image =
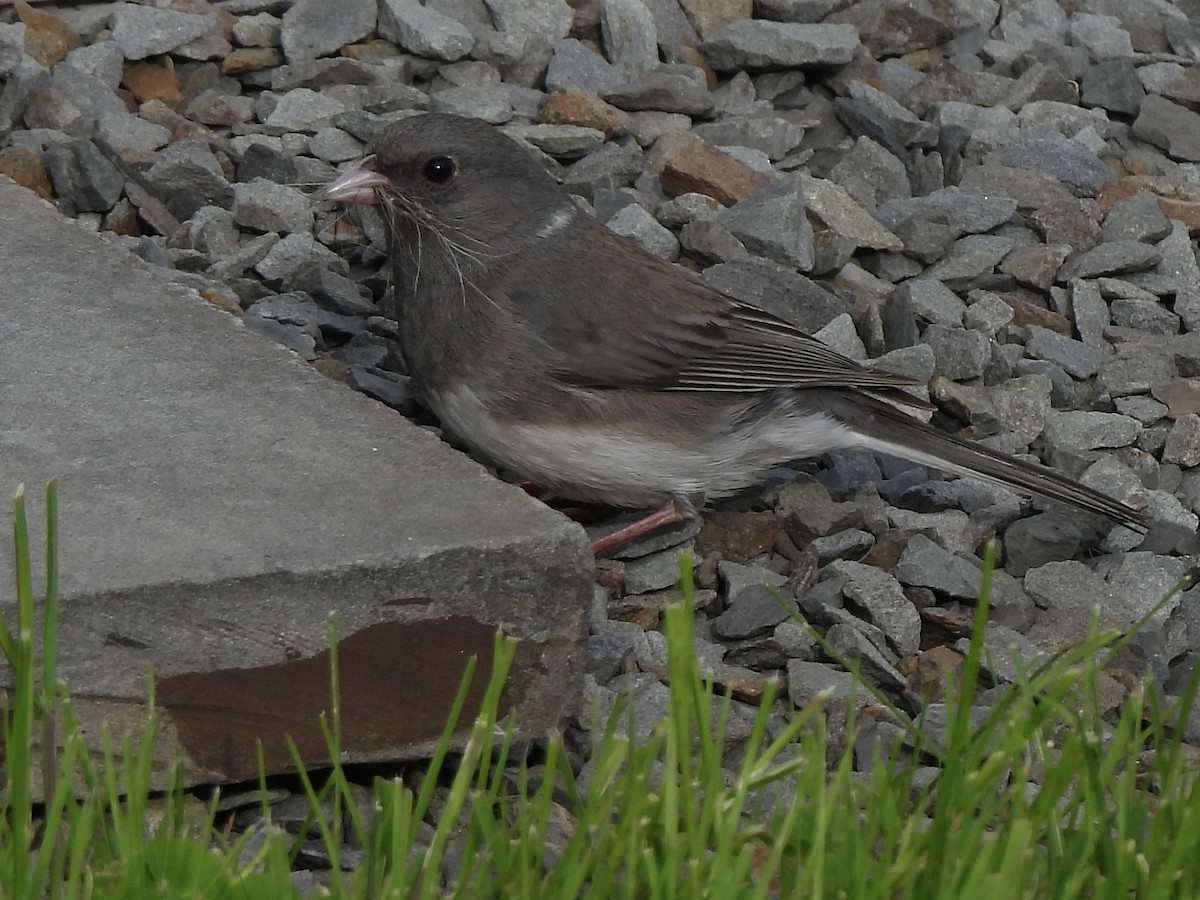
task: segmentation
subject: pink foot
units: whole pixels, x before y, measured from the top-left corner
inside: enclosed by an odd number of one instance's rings
[[[681,521],[684,517],[673,501],[669,501],[666,505],[652,513],[594,541],[592,545],[593,554],[598,555],[606,551],[666,525]]]

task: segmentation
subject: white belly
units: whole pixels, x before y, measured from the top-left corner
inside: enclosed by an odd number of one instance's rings
[[[629,507],[651,507],[675,498],[688,506],[735,493],[757,482],[768,469],[833,448],[854,446],[854,436],[842,424],[823,414],[794,415],[785,412],[734,431],[726,426],[738,410],[738,406],[714,407],[714,418],[701,433],[663,435],[610,422],[556,426],[497,419],[472,390],[462,387],[436,398],[437,411],[445,426],[494,463],[563,496]]]

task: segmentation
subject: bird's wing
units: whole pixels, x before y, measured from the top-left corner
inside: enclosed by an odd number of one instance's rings
[[[828,387],[863,390],[923,405],[901,390],[918,384],[910,379],[864,368],[778,317],[715,290],[690,273],[651,256],[598,226],[604,234],[584,234],[593,267],[542,262],[539,272],[510,270],[495,285],[512,302],[511,310],[531,342],[525,351],[537,357],[545,372],[568,384],[597,388],[753,393],[783,387]],[[628,302],[614,303],[617,296],[629,297]]]

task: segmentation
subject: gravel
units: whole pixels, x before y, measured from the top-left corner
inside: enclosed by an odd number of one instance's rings
[[[776,0],[721,6],[662,0],[485,0],[481,2],[202,0],[184,3],[39,4],[62,28],[0,6],[0,171],[49,197],[65,215],[130,247],[165,277],[196,287],[263,335],[376,399],[425,424],[394,343],[379,223],[330,213],[312,195],[387,122],[431,108],[484,118],[531,145],[587,208],[654,254],[700,271],[707,282],[816,333],[842,353],[930,383],[942,426],[1051,464],[1195,532],[1200,501],[1200,279],[1194,235],[1200,227],[1200,41],[1187,4],[1025,3],[875,4]],[[658,611],[674,598],[677,550],[695,546],[699,654],[739,709],[773,675],[801,705],[825,689],[868,703],[833,657],[857,660],[865,678],[913,712],[920,705],[904,673],[957,658],[963,647],[932,624],[975,602],[983,544],[995,534],[1002,548],[986,642],[998,684],[1040,657],[1082,637],[1098,603],[1103,623],[1126,629],[1190,569],[1192,544],[1138,550],[1133,533],[905,463],[841,453],[807,463],[733,503],[732,509],[620,550],[589,647],[589,686],[602,716],[571,724],[583,749],[621,695],[632,699],[634,733],[645,734],[666,711]],[[1200,633],[1184,594],[1160,612],[1145,677],[1170,697],[1200,651]]]

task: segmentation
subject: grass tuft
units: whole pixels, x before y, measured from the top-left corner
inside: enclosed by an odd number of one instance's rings
[[[452,752],[454,725],[462,715],[470,668],[428,770],[418,784],[377,777],[365,804],[353,775],[341,765],[339,685],[331,620],[331,703],[323,727],[333,769],[318,786],[293,754],[320,846],[333,865],[319,893],[339,898],[542,897],[893,898],[1200,897],[1200,793],[1197,788],[1197,751],[1181,742],[1174,724],[1187,719],[1200,677],[1197,672],[1181,705],[1163,708],[1152,689],[1131,692],[1119,710],[1103,715],[1096,690],[1101,666],[1127,637],[1094,629],[1077,644],[992,694],[983,715],[976,704],[987,610],[987,572],[964,669],[948,691],[940,736],[929,717],[905,723],[894,708],[874,707],[906,737],[891,745],[854,740],[871,726],[858,701],[823,698],[781,720],[771,714],[786,707],[778,686],[768,687],[734,764],[726,750],[733,705],[706,679],[693,651],[693,610],[685,603],[664,612],[670,712],[639,742],[626,710],[616,709],[595,739],[585,781],[575,776],[560,734],[549,735],[535,758],[518,758],[498,701],[516,642],[498,634],[489,689],[460,752]],[[0,645],[9,678],[2,696],[4,769],[0,806],[0,897],[104,897],[287,898],[299,896],[292,870],[308,827],[297,837],[270,826],[232,840],[218,826],[216,799],[203,805],[179,786],[155,796],[148,789],[157,716],[151,693],[145,727],[136,739],[104,737],[100,758],[89,758],[56,671],[57,572],[56,491],[52,481],[46,491],[46,579],[35,591],[23,489],[14,499],[15,595],[0,623]],[[689,561],[682,564],[683,596],[691,596]],[[836,740],[827,732],[836,720],[847,732]]]

